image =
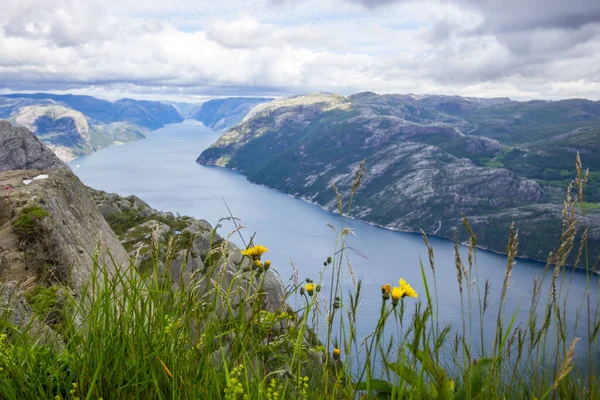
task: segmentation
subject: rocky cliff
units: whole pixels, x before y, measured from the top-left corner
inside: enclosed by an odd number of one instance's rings
[[[81,290],[90,278],[96,252],[101,264],[106,266],[110,272],[128,262],[127,254],[112,230],[99,212],[86,188],[73,173],[65,169],[55,170],[27,170],[5,171],[0,174],[0,184],[4,189],[0,199],[2,205],[0,215],[0,278],[9,279],[28,277],[34,279],[67,284],[77,292]]]
[[[241,172],[253,181],[319,204],[331,211],[337,210],[337,199],[330,182],[339,188],[345,203],[350,197],[356,169],[363,159],[367,160],[367,172],[354,198],[352,214],[371,223],[404,231],[424,231],[451,239],[460,226],[463,213],[475,222],[480,246],[504,253],[510,224],[514,220],[521,231],[520,256],[543,260],[559,241],[561,226],[561,205],[568,179],[575,177],[575,154],[580,149],[585,166],[595,167],[599,159],[590,153],[590,148],[600,148],[600,140],[594,124],[600,123],[599,105],[588,101],[587,124],[582,125],[581,119],[572,117],[580,114],[581,103],[519,103],[504,99],[467,99],[458,97],[395,95],[379,96],[373,93],[362,93],[348,97],[325,94],[298,96],[256,106],[243,122],[224,134],[215,144],[201,154],[197,161],[203,164],[224,166]],[[585,223],[590,227],[589,238],[594,259],[600,252],[600,215],[595,204],[599,183],[594,180],[600,173],[592,171],[588,189],[590,203],[586,205]],[[554,110],[562,112],[564,118],[541,122],[541,118]],[[544,164],[557,169],[558,180],[542,179],[551,177],[555,170],[547,168],[536,176]],[[517,116],[523,128],[519,130],[514,121]],[[536,129],[536,121],[543,126]]]
[[[60,169],[68,169],[68,166],[62,161],[37,138],[25,128],[15,128],[7,121],[0,121],[0,171],[23,169],[45,170]]]

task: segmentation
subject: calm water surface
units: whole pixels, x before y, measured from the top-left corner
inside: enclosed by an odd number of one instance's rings
[[[208,220],[213,225],[228,214],[224,201],[247,228],[244,232],[246,238],[256,231],[255,242],[269,247],[268,257],[279,272],[285,283],[292,275],[291,261],[298,268],[300,279],[310,278],[317,281],[325,259],[334,249],[336,236],[326,224],[339,226],[340,222],[337,216],[311,204],[248,182],[245,177],[225,169],[199,165],[195,161],[198,155],[218,138],[219,134],[198,123],[187,121],[181,124],[171,125],[153,133],[145,140],[107,148],[89,156],[74,160],[70,165],[84,183],[94,188],[125,195],[135,194],[145,200],[154,208]],[[427,250],[419,235],[389,231],[357,221],[349,221],[355,233],[348,241],[367,257],[350,254],[350,259],[355,276],[363,280],[363,296],[360,308],[361,323],[359,337],[364,337],[375,327],[381,301],[380,286],[385,283],[397,284],[398,278],[403,277],[425,298],[419,261],[427,262]],[[434,250],[439,293],[440,321],[460,323],[461,311],[452,243],[442,239],[430,238]],[[542,276],[545,265],[534,261],[519,260],[514,270],[507,298],[506,311],[509,319],[517,310],[517,323],[526,321],[529,311],[533,279]],[[472,283],[481,285],[488,278],[492,288],[489,316],[485,322],[485,341],[494,336],[496,312],[507,261],[504,256],[480,250],[477,254],[478,276]],[[585,273],[578,271],[564,278],[571,281],[568,302],[567,324],[571,327],[571,334],[585,338],[586,325],[581,323],[575,332],[576,309],[581,305],[587,282]],[[591,279],[591,306],[598,304],[598,277]],[[353,281],[348,271],[344,271],[345,284],[352,287]],[[219,233],[224,236],[231,230],[232,225],[225,224]],[[328,278],[323,283],[323,294],[328,293]],[[241,246],[241,239],[234,235],[231,239]],[[479,323],[474,321],[475,333],[479,328]],[[581,352],[586,344],[582,341]]]

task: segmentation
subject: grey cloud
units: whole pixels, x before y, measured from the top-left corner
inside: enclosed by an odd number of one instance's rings
[[[454,4],[461,7],[466,7],[478,11],[485,18],[479,28],[482,32],[489,31],[495,32],[504,31],[515,31],[544,28],[577,29],[588,24],[600,22],[600,1],[596,0],[470,0],[447,0],[442,4]],[[410,3],[412,0],[345,0],[349,2],[359,4],[369,9],[403,3]],[[439,0],[433,0],[429,3],[443,3]]]
[[[541,28],[578,29],[585,25],[600,22],[600,2],[596,0],[572,0],[568,1],[562,0],[454,0],[458,4],[463,3],[481,12],[485,19],[480,28],[483,31],[505,32],[527,30]]]
[[[441,82],[451,82],[465,84],[490,81],[501,81],[517,76],[531,79],[539,77],[550,80],[554,80],[565,75],[566,71],[558,71],[554,66],[561,62],[570,62],[574,64],[589,64],[589,56],[598,52],[600,45],[600,0],[449,0],[463,10],[475,11],[481,18],[480,22],[467,27],[459,21],[446,19],[434,21],[431,27],[422,33],[422,38],[430,45],[421,52],[430,59],[429,65],[444,65],[443,70],[435,68],[424,68],[424,75]]]

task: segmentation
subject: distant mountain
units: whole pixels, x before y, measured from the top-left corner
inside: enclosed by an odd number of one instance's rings
[[[184,119],[191,119],[194,114],[202,107],[202,103],[175,102],[174,102],[170,101],[165,103],[172,105]]]
[[[144,138],[149,131],[161,128],[166,124],[180,122],[184,120],[173,106],[159,102],[124,99],[112,102],[88,96],[35,93],[33,94],[10,94],[0,96],[0,118],[6,119],[17,125],[30,129],[62,159],[67,160],[89,153],[116,143],[121,143]]]
[[[208,101],[202,104],[200,108],[189,117],[200,121],[206,126],[216,130],[225,130],[241,122],[250,111],[254,107],[259,104],[268,102],[274,99],[269,98],[243,98],[228,98]]]
[[[404,231],[424,230],[429,233],[452,239],[464,213],[472,223],[480,245],[501,252],[505,251],[510,223],[515,220],[520,231],[520,256],[543,260],[558,242],[561,234],[562,202],[570,181],[575,177],[575,153],[580,152],[584,166],[591,169],[588,185],[585,222],[589,228],[588,236],[594,256],[600,254],[600,160],[600,102],[581,100],[517,102],[506,99],[477,99],[452,96],[379,95],[367,92],[347,97],[325,94],[299,96],[278,100],[255,107],[245,121],[224,134],[213,146],[202,153],[197,161],[203,164],[224,166],[241,172],[253,181],[319,204],[331,211],[337,210],[337,200],[329,182],[335,182],[346,201],[350,196],[355,170],[362,159],[366,159],[368,170],[353,202],[353,215],[381,226]]]
[[[52,100],[56,103],[61,104],[67,107],[80,112],[90,119],[107,124],[115,122],[127,122],[153,130],[163,127],[165,124],[181,122],[183,119],[173,106],[161,102],[151,101],[140,101],[126,98],[113,102],[95,98],[90,96],[72,95],[59,95],[43,93],[36,93],[32,94],[14,94],[2,95],[2,97],[14,99],[32,99],[44,101]]]

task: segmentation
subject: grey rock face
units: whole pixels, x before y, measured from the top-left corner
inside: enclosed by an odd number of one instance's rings
[[[100,264],[108,269],[109,273],[128,261],[128,255],[110,227],[100,213],[84,185],[69,170],[60,169],[47,171],[8,171],[0,173],[0,186],[10,188],[0,193],[0,275],[6,279],[41,278],[57,279],[70,286],[78,293],[91,277],[94,263],[93,256],[97,252]],[[39,229],[31,240],[26,240],[15,229],[15,222],[31,208],[44,210],[46,215],[39,220]],[[23,178],[30,178],[40,174],[49,175],[46,179],[33,180],[30,185],[23,185]]]
[[[7,121],[0,121],[0,171],[17,170],[40,170],[69,169],[69,167],[63,162],[50,150],[44,145],[37,138],[32,132],[25,128],[14,127]]]

